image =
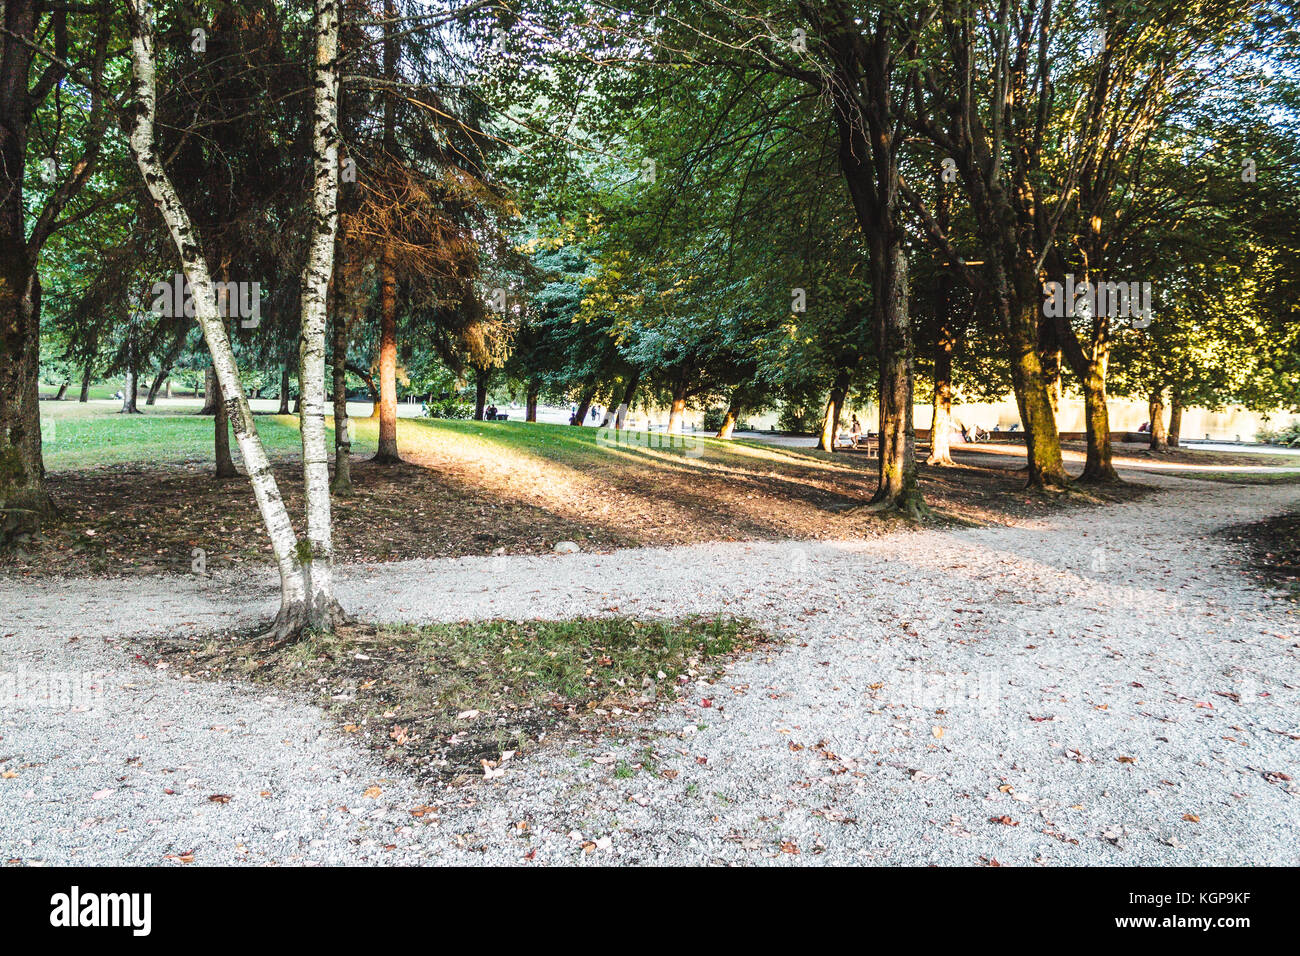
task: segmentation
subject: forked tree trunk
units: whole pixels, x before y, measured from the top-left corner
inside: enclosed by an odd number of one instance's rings
[[[93,370],[93,362],[87,361],[84,367],[82,377],[81,387],[78,401],[83,404],[89,402],[89,394]]]
[[[1087,460],[1079,480],[1100,483],[1118,482],[1120,479],[1112,464],[1112,449],[1109,437],[1110,429],[1106,389],[1106,371],[1108,356],[1104,351],[1099,355],[1088,359],[1083,380],[1086,426]]]
[[[347,619],[333,592],[332,522],[325,420],[325,336],[329,293],[338,224],[339,139],[337,98],[339,87],[339,0],[315,0],[315,65],[314,78],[312,228],[308,256],[302,279],[299,366],[304,487],[308,550],[303,560],[306,609],[280,627],[295,633],[303,627],[330,630]]]
[[[1167,445],[1171,448],[1176,448],[1180,446],[1180,435],[1184,405],[1181,392],[1177,389],[1173,389],[1171,393],[1170,419],[1167,437]]]
[[[1150,440],[1149,447],[1151,451],[1162,452],[1167,450],[1167,435],[1164,422],[1164,405],[1163,388],[1151,393],[1149,397]]]
[[[1012,299],[1005,284],[1005,274],[999,270],[997,282],[1002,286],[997,295],[997,307],[1010,353],[1012,381],[1022,425],[1026,438],[1028,469],[1028,486],[1035,488],[1063,488],[1069,485],[1069,477],[1064,467],[1059,434],[1038,351],[1038,328],[1041,299],[1030,297]]]
[[[212,357],[215,374],[227,399],[222,403],[230,413],[251,484],[273,548],[281,582],[281,618],[301,613],[306,603],[306,591],[296,537],[255,426],[254,420],[239,378],[229,337],[217,308],[215,292],[198,236],[156,149],[154,127],[156,112],[156,85],[153,28],[148,0],[128,0],[135,107],[131,115],[130,147],[147,188],[169,230],[194,297],[196,317]],[[337,31],[337,13],[331,0],[326,5],[335,10],[333,22]]]

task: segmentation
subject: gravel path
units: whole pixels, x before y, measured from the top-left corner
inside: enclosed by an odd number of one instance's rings
[[[783,643],[737,662],[720,684],[691,689],[688,706],[668,705],[653,722],[555,746],[506,763],[504,776],[451,791],[423,791],[342,738],[315,708],[232,684],[187,682],[138,664],[133,652],[148,635],[246,623],[274,611],[273,578],[0,582],[0,670],[50,682],[61,672],[72,680],[72,707],[7,696],[0,708],[0,859],[28,863],[155,864],[182,857],[201,863],[708,863],[1179,864],[1300,864],[1300,615],[1254,586],[1214,529],[1300,506],[1300,485],[1242,486],[1146,476],[1166,489],[1142,502],[1070,513],[1012,528],[904,533],[869,542],[744,543],[559,556],[460,559],[344,569],[342,600],[362,617],[398,621],[616,613],[648,615],[727,612],[758,619]],[[640,762],[650,746],[655,767],[629,776],[616,767]],[[89,673],[96,691],[75,693]]]

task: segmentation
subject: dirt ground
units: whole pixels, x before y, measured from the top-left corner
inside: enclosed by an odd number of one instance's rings
[[[693,460],[613,453],[581,461],[550,460],[540,455],[505,455],[472,446],[409,452],[401,465],[383,466],[358,459],[351,465],[355,496],[334,499],[336,555],[341,562],[379,562],[413,558],[546,552],[559,541],[575,541],[585,550],[759,539],[869,538],[898,527],[898,521],[844,512],[866,503],[876,486],[875,461],[856,455],[837,455],[833,461],[778,449],[738,449],[723,456]],[[200,560],[208,571],[250,563],[270,564],[271,550],[246,479],[214,480],[206,463],[166,465],[130,464],[51,474],[47,482],[62,516],[41,538],[0,559],[0,574],[127,576],[189,570]],[[1022,474],[1012,470],[961,466],[949,469],[922,468],[921,487],[937,521],[980,524],[1012,523],[1060,508],[1057,499],[1026,493]],[[276,462],[276,477],[295,523],[301,524],[303,510],[301,472],[293,458]],[[1129,484],[1105,493],[1106,500],[1131,498],[1143,490]]]

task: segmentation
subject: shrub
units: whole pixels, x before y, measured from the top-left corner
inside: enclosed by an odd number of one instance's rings
[[[448,397],[424,402],[422,408],[423,417],[439,419],[468,419],[472,417],[474,409],[474,405],[453,395]]]
[[[780,431],[803,434],[813,434],[819,431],[821,426],[821,409],[788,403],[783,405],[778,418],[777,427]]]
[[[1287,424],[1273,429],[1263,424],[1257,429],[1256,440],[1264,443],[1290,446],[1300,443],[1300,418]]]

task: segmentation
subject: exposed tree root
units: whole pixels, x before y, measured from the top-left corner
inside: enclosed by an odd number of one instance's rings
[[[351,624],[352,620],[334,598],[314,604],[305,600],[281,607],[276,617],[269,627],[259,635],[259,639],[272,641],[268,650],[299,640],[311,632],[332,632],[338,627]]]

